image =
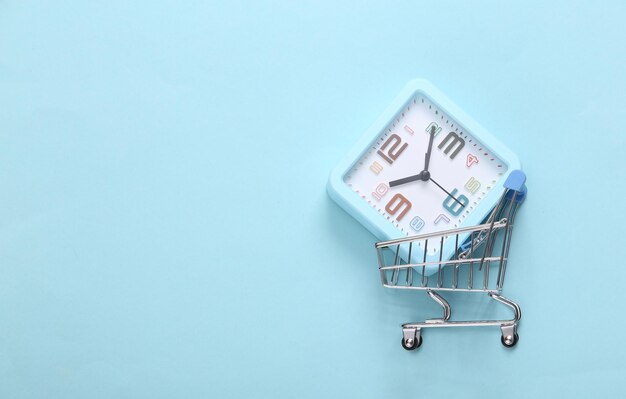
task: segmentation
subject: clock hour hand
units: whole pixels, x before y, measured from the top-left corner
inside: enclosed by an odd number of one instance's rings
[[[447,194],[455,201],[461,205],[463,207],[466,205],[464,204],[456,198],[433,179],[429,177],[430,182],[431,181]]]
[[[435,135],[435,130],[436,132],[435,126],[432,126],[430,132],[430,137],[429,142],[428,149],[425,155],[425,165],[423,171],[426,172],[428,171],[430,159],[431,154]]]
[[[430,178],[430,173],[423,171],[416,175],[411,176],[400,179],[394,180],[389,182],[389,187],[393,187],[419,180],[426,181]]]

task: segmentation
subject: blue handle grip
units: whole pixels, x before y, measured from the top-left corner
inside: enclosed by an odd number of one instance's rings
[[[510,173],[503,186],[510,191],[506,194],[508,199],[512,199],[515,191],[516,193],[515,198],[517,203],[521,203],[525,198],[527,193],[527,189],[525,184],[526,180],[526,175],[520,170],[515,170]]]

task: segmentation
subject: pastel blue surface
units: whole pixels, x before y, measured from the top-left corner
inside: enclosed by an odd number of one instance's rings
[[[625,3],[521,2],[506,6],[501,2],[316,2],[24,1],[0,2],[0,398],[12,398],[411,397],[625,397],[626,347],[622,341],[626,273],[621,254],[626,246],[623,209],[626,106]],[[373,236],[330,200],[324,190],[328,173],[410,78],[427,78],[520,156],[530,192],[518,215],[504,293],[523,307],[519,346],[509,351],[501,346],[497,328],[425,330],[423,347],[412,353],[401,349],[399,323],[439,316],[439,308],[424,295],[382,289],[377,275]],[[453,318],[507,316],[506,310],[480,296],[452,295]]]

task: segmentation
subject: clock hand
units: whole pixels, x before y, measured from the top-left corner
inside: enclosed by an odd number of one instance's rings
[[[428,179],[431,181],[447,194],[458,203],[463,207],[466,205],[461,202],[450,193],[441,186],[441,185],[431,178]]]
[[[418,174],[389,182],[389,186],[393,187],[404,184],[419,180],[426,181],[430,180],[430,174],[428,171],[429,164],[436,128],[435,130],[435,126],[431,127],[429,144],[428,149],[425,156],[425,163],[424,170]]]
[[[424,172],[427,172],[429,167],[429,163],[432,150],[433,142],[434,142],[435,130],[436,132],[435,126],[432,126],[430,132],[430,137],[429,142],[428,149],[425,155],[425,161]]]
[[[416,175],[414,175],[400,179],[395,180],[389,182],[389,187],[393,187],[404,184],[419,180],[426,181],[430,178],[430,173],[426,171],[423,171]]]

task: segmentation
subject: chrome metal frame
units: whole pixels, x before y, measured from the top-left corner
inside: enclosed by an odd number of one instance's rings
[[[468,227],[380,242],[376,244],[380,276],[383,286],[387,288],[424,291],[443,309],[443,316],[415,323],[402,324],[402,346],[409,351],[416,348],[422,344],[421,329],[426,328],[491,326],[499,326],[502,334],[501,341],[504,346],[512,348],[518,341],[517,327],[521,317],[521,309],[517,303],[501,295],[506,273],[509,251],[515,217],[526,192],[524,186],[523,190],[505,189],[498,203],[484,224]],[[451,305],[438,293],[449,291],[486,293],[489,297],[511,309],[514,314],[512,319],[495,320],[451,321]],[[455,250],[451,259],[445,260],[441,259],[446,240],[454,240]],[[439,261],[426,261],[429,242],[439,246],[437,251],[440,255]],[[424,251],[422,262],[415,262],[411,255],[412,250],[418,244]],[[436,267],[437,271],[429,278],[426,274],[426,269]],[[460,236],[469,236],[459,247]],[[400,254],[408,254],[406,262]]]

